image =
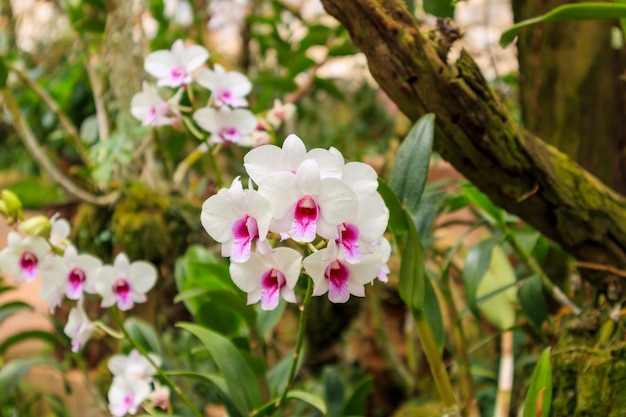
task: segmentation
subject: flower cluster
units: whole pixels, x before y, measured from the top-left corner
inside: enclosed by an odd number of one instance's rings
[[[255,187],[244,189],[240,179],[236,177],[229,189],[222,189],[204,202],[201,217],[202,225],[210,236],[221,244],[221,254],[231,259],[230,274],[235,284],[248,294],[248,304],[260,301],[263,309],[274,309],[278,304],[280,296],[289,302],[296,302],[294,290],[302,269],[312,278],[314,285],[313,296],[327,294],[331,302],[345,303],[351,295],[365,297],[364,285],[378,278],[386,282],[386,264],[390,251],[389,242],[383,237],[389,218],[389,212],[377,190],[377,174],[369,165],[358,162],[345,163],[342,154],[336,148],[307,150],[299,137],[292,134],[286,138],[282,148],[272,145],[264,145],[250,151],[244,158],[244,166]],[[290,245],[289,240],[313,251],[306,258]]]
[[[269,138],[268,129],[276,128],[293,114],[295,108],[293,104],[283,104],[278,101],[267,114],[266,123],[258,121],[256,116],[249,110],[247,97],[252,89],[252,83],[245,75],[236,71],[228,71],[216,63],[211,70],[205,64],[210,55],[206,48],[198,45],[186,46],[181,39],[175,41],[170,50],[158,50],[149,54],[144,61],[145,71],[157,79],[156,86],[174,88],[178,90],[166,100],[160,96],[156,88],[147,83],[143,83],[143,90],[135,95],[131,102],[131,114],[146,126],[179,125],[185,110],[180,104],[184,91],[193,85],[201,87],[211,92],[207,105],[193,111],[192,118],[202,129],[209,133],[209,144],[237,144],[241,146],[254,146],[268,142]]]
[[[169,389],[158,384],[152,377],[157,371],[149,360],[134,349],[127,355],[113,355],[108,362],[109,369],[113,375],[113,380],[108,393],[109,409],[112,415],[116,417],[121,417],[127,414],[136,414],[139,406],[147,400],[153,406],[167,410],[169,406]],[[147,354],[151,361],[160,367],[160,360],[155,354]]]

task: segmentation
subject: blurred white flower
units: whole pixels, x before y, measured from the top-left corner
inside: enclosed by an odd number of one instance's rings
[[[211,91],[211,97],[214,106],[218,108],[223,106],[238,107],[245,107],[249,104],[245,97],[252,91],[252,84],[248,78],[242,73],[235,71],[227,71],[217,63],[213,70],[205,69],[199,72],[196,81],[202,86]]]
[[[239,108],[233,109],[223,107],[219,109],[207,108],[202,108],[198,110],[193,114],[193,118],[200,127],[211,134],[209,142],[214,143],[236,144],[242,146],[253,146],[253,140],[252,135],[257,126],[257,122],[256,118],[252,112],[246,109]]]
[[[90,338],[94,330],[94,325],[89,319],[83,308],[83,303],[81,299],[77,305],[70,310],[67,323],[64,328],[64,332],[71,340],[72,351],[77,352]]]
[[[191,83],[193,79],[193,72],[202,66],[209,57],[209,53],[206,48],[199,45],[194,45],[186,47],[180,38],[172,46],[171,50],[161,50],[155,51],[146,56],[144,67],[147,72],[158,79],[157,84],[159,86],[178,87],[185,86]]]
[[[30,236],[23,238],[16,232],[10,232],[7,238],[8,246],[0,252],[0,271],[4,272],[11,276],[16,283],[33,280],[38,277],[41,267],[49,248],[46,240],[40,237]]]
[[[173,97],[166,101],[159,96],[156,90],[144,81],[142,91],[134,95],[131,101],[131,114],[137,119],[141,121],[144,126],[151,126],[174,125],[178,123],[181,117],[180,111],[177,106],[183,91],[181,88]]]

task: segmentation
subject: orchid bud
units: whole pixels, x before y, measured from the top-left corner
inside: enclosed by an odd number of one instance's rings
[[[26,220],[20,223],[18,230],[28,235],[41,237],[46,239],[50,238],[50,235],[52,226],[50,220],[46,216],[42,215],[37,215]]]
[[[3,190],[1,194],[2,200],[4,204],[4,211],[8,221],[11,225],[15,223],[19,220],[23,220],[22,204],[19,198],[12,192],[8,190]]]

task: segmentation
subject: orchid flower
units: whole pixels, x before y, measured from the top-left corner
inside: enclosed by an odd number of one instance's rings
[[[255,143],[252,136],[257,126],[257,121],[255,116],[250,110],[240,108],[232,109],[224,107],[219,109],[209,108],[201,108],[194,112],[193,118],[200,127],[211,134],[209,141],[211,143],[234,143],[243,146],[251,146]]]
[[[155,89],[144,81],[142,91],[133,96],[131,102],[131,114],[137,119],[141,121],[143,126],[159,126],[168,125],[172,126],[177,124],[181,118],[181,113],[177,106],[179,100],[182,94],[183,90],[179,90],[172,98],[167,101],[163,100],[158,94]]]
[[[207,49],[198,45],[194,45],[186,47],[181,39],[175,41],[170,50],[160,50],[153,52],[146,56],[144,63],[144,67],[147,72],[158,79],[157,86],[179,87],[191,84],[193,72],[202,66],[209,57]]]
[[[0,270],[11,276],[16,283],[24,281],[32,281],[38,276],[44,260],[48,251],[48,245],[45,239],[34,236],[30,236],[23,238],[16,232],[10,232],[7,238],[8,246],[0,252]]]
[[[157,269],[151,264],[144,261],[137,261],[130,263],[125,254],[121,253],[116,257],[113,265],[106,265],[101,268],[97,276],[96,283],[96,290],[102,297],[101,307],[109,307],[116,304],[120,310],[130,310],[134,305],[134,303],[146,302],[146,293],[153,287],[156,282],[157,276]]]
[[[244,98],[252,91],[252,84],[248,78],[242,73],[234,71],[227,71],[221,66],[216,63],[214,70],[204,69],[198,74],[196,82],[212,92],[212,101],[214,106],[218,108],[223,106],[238,107],[244,107],[248,106],[248,101]]]
[[[67,323],[64,328],[64,332],[71,340],[72,351],[77,352],[90,338],[94,330],[94,326],[84,310],[82,300],[80,300],[77,305],[70,310]]]

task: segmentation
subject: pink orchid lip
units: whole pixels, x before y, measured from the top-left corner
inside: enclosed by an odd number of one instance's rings
[[[124,278],[118,278],[113,285],[113,293],[118,297],[120,307],[125,306],[129,306],[132,302],[130,297],[131,287],[130,283]]]
[[[238,131],[236,127],[224,127],[219,130],[218,135],[223,141],[229,143],[227,142],[233,143],[237,142],[238,136]]]
[[[284,275],[282,272],[272,268],[263,274],[261,278],[261,285],[263,289],[262,294],[262,307],[265,309],[274,309],[278,303],[278,299],[281,288],[287,283]]]
[[[347,223],[343,223],[340,227],[340,237],[339,242],[344,248],[345,255],[346,259],[350,262],[355,262],[361,259],[361,252],[358,244],[359,232],[359,228],[355,225]]]
[[[80,297],[82,293],[82,286],[86,279],[85,272],[81,268],[75,267],[69,272],[67,279],[68,279],[68,291],[67,289],[68,296],[72,299]]]
[[[232,231],[235,243],[233,249],[232,258],[238,262],[244,262],[249,258],[251,249],[252,242],[259,237],[258,230],[258,226],[256,220],[248,215],[245,216],[234,222],[232,227]]]
[[[24,251],[21,256],[19,262],[19,266],[23,271],[26,279],[30,279],[34,278],[37,272],[38,259],[36,255],[29,251]]]
[[[316,222],[319,216],[319,207],[315,200],[310,196],[306,195],[297,202],[294,209],[294,221],[292,229],[292,237],[297,241],[310,241],[314,240],[316,229]]]
[[[350,274],[349,268],[339,260],[335,260],[328,265],[325,270],[324,277],[329,280],[332,287],[340,288],[347,284]]]

